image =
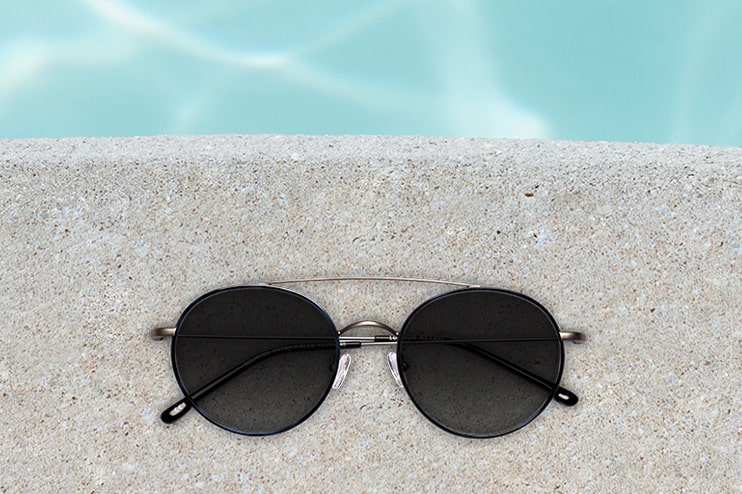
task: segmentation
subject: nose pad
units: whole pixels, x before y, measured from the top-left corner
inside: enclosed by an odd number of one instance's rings
[[[343,384],[349,369],[351,362],[351,356],[347,353],[340,356],[337,373],[334,381],[331,389],[339,389]]]
[[[396,352],[390,352],[387,356],[387,362],[390,370],[396,382],[399,387],[404,387],[400,377],[399,370],[397,363],[397,359]]]

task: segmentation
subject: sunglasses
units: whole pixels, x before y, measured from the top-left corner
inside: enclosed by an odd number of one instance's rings
[[[578,402],[577,396],[559,385],[564,365],[563,341],[581,343],[587,340],[583,333],[560,331],[553,316],[537,301],[517,292],[457,282],[411,278],[367,277],[342,277],[287,280],[215,290],[198,298],[187,307],[174,328],[157,328],[150,331],[150,338],[157,340],[172,336],[171,358],[175,377],[184,397],[161,413],[164,423],[174,423],[193,408],[212,423],[229,431],[246,435],[267,435],[286,431],[304,422],[320,405],[331,390],[341,387],[352,360],[346,351],[373,345],[395,346],[395,351],[388,354],[387,362],[397,384],[405,389],[414,404],[433,424],[456,435],[479,438],[497,437],[520,429],[536,418],[552,400],[571,407]],[[438,295],[416,308],[398,331],[377,321],[359,321],[338,330],[326,311],[306,296],[281,286],[296,283],[372,280],[455,285],[455,290]],[[352,336],[345,333],[362,328],[376,332],[370,336]]]

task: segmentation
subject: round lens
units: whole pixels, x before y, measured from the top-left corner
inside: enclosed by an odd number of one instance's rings
[[[329,392],[338,367],[339,343],[336,327],[323,309],[307,298],[285,289],[266,286],[246,286],[215,291],[203,296],[188,307],[178,322],[172,346],[173,365],[178,383],[192,406],[211,422],[230,431],[251,435],[264,435],[281,432],[297,425],[314,412]]]
[[[526,425],[540,413],[555,395],[561,376],[563,364],[563,348],[557,325],[552,316],[537,302],[521,294],[498,289],[476,288],[451,292],[429,300],[413,312],[404,324],[399,336],[397,358],[403,384],[414,403],[433,423],[450,432],[468,437],[494,437],[514,431]]]

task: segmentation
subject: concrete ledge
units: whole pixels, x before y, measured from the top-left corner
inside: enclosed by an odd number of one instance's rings
[[[523,491],[625,492],[730,491],[741,489],[739,440],[742,400],[742,279],[739,262],[742,254],[742,149],[607,143],[364,137],[216,136],[209,137],[0,141],[0,405],[0,441],[4,451],[0,466],[0,491],[176,491],[186,488],[220,491],[403,492]],[[493,440],[466,440],[441,432],[420,415],[386,370],[383,350],[358,353],[344,387],[332,393],[314,416],[288,433],[265,438],[242,438],[214,427],[194,413],[170,427],[159,422],[158,413],[180,394],[170,368],[168,344],[147,341],[148,328],[174,323],[188,302],[211,288],[277,278],[337,274],[419,276],[470,281],[522,291],[545,303],[563,327],[584,331],[591,339],[585,346],[567,345],[564,385],[581,396],[574,409],[553,404],[535,422],[513,434]],[[440,289],[383,283],[302,286],[301,290],[326,308],[339,325],[363,318],[377,319],[398,327],[416,305]]]

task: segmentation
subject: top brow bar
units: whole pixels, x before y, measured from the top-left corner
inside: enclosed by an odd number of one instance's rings
[[[402,277],[370,276],[343,276],[341,277],[315,277],[292,279],[279,280],[262,283],[271,286],[276,285],[304,283],[327,282],[362,281],[379,281],[400,282],[419,283],[438,284],[456,286],[467,288],[481,288],[481,285],[469,283],[446,280],[420,278]]]

